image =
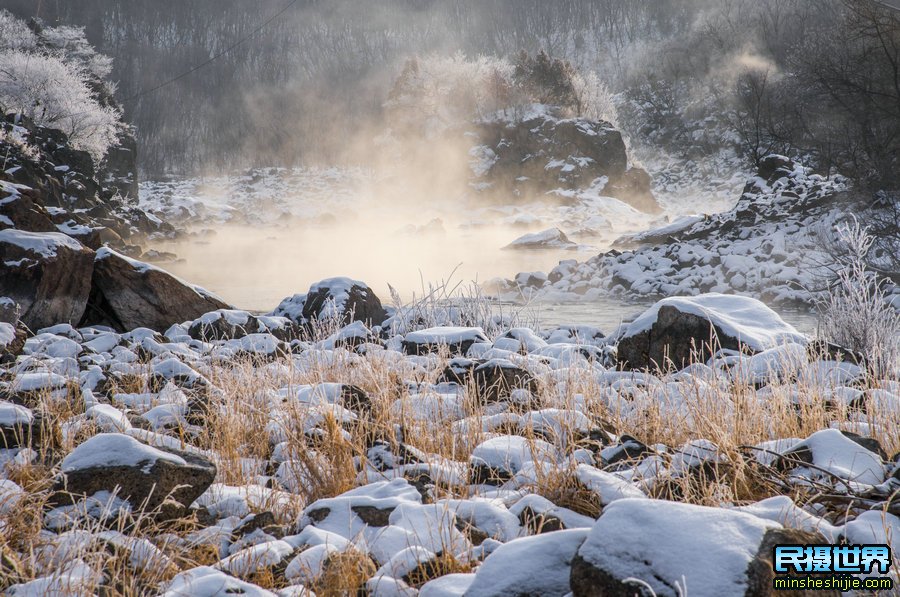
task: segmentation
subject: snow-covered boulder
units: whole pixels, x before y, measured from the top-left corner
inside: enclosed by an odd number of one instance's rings
[[[460,356],[465,356],[471,346],[476,343],[489,342],[482,328],[442,326],[409,332],[404,338],[402,344],[404,352],[408,355],[422,355],[440,351],[441,347],[447,347],[451,355]]]
[[[588,529],[572,529],[516,539],[502,545],[489,555],[478,569],[474,579],[465,594],[469,597],[512,597],[526,595],[566,595],[570,590],[570,565],[578,549],[588,534]]]
[[[168,497],[186,508],[212,484],[216,474],[216,466],[204,457],[191,453],[152,447],[122,433],[101,433],[80,444],[61,463],[61,478],[57,481],[55,502],[59,504],[84,496],[89,497],[101,492],[115,493],[118,498],[128,500],[134,509],[142,507],[151,511],[161,506]]]
[[[63,234],[52,232],[36,233],[13,229],[0,230],[0,294],[18,303],[21,309],[20,318],[30,329],[37,329],[64,322],[78,324],[84,312],[91,287],[91,276],[94,253],[76,240]]]
[[[754,597],[772,595],[773,568],[771,560],[775,544],[825,544],[824,538],[817,534],[783,527],[779,523],[738,511],[658,500],[622,499],[607,506],[573,560],[570,583],[574,597],[596,597],[650,595],[637,581],[647,583],[657,597],[677,597],[683,594],[699,597],[741,596]]]
[[[102,248],[97,252],[92,283],[92,293],[89,311],[85,317],[85,324],[104,324],[124,332],[141,326],[163,332],[173,324],[191,320],[211,311],[230,308],[224,301],[200,287],[194,286],[152,265],[131,259],[108,248]]]
[[[661,300],[624,328],[618,344],[618,363],[630,369],[660,368],[665,369],[672,365],[677,369],[684,367],[696,356],[703,362],[714,352],[721,348],[755,353],[788,343],[805,344],[807,339],[762,302],[748,297],[711,293],[692,297],[672,297]]]
[[[336,319],[346,324],[352,321],[361,321],[369,325],[380,325],[388,317],[379,298],[366,283],[342,277],[323,280],[312,285],[306,295],[301,315],[305,321]]]

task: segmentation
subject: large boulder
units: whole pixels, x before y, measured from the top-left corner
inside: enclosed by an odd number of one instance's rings
[[[672,366],[678,370],[694,360],[706,361],[715,351],[723,348],[754,353],[788,343],[806,344],[807,339],[792,326],[783,321],[777,314],[760,301],[748,297],[712,293],[691,297],[672,297],[661,300],[625,328],[618,342],[618,359],[621,366],[628,369],[666,369]]]
[[[174,511],[167,505],[168,513],[184,510],[212,484],[216,475],[216,466],[205,458],[192,453],[155,448],[122,433],[102,433],[92,437],[77,447],[61,463],[61,476],[55,487],[54,503],[62,504],[93,496],[100,492],[107,492],[129,502],[134,509],[141,508],[150,512],[160,508],[167,499],[174,501]]]
[[[337,319],[342,325],[353,321],[361,321],[369,325],[380,325],[388,317],[380,300],[371,288],[363,282],[341,277],[323,280],[311,286],[306,296],[301,315],[307,322]]]
[[[65,322],[78,325],[84,311],[90,291],[94,253],[76,240],[61,233],[47,232],[36,233],[13,229],[0,230],[0,296],[5,296],[19,304],[21,321],[31,329],[37,329]]]
[[[826,544],[826,540],[817,533],[785,528],[779,523],[742,512],[660,500],[622,499],[607,506],[572,561],[570,583],[573,597],[675,597],[686,594],[696,597],[715,597],[726,596],[763,597],[780,594],[773,589],[773,547],[778,544]],[[789,593],[795,595],[839,595],[835,592],[811,591]],[[652,590],[640,585],[637,580],[647,584]]]
[[[123,332],[140,327],[163,331],[173,324],[195,319],[211,311],[230,308],[224,301],[204,289],[190,284],[154,266],[128,258],[108,248],[101,248],[96,255],[89,307],[82,324],[87,325],[105,324]]]
[[[478,166],[473,166],[478,187],[507,196],[511,195],[530,199],[559,189],[570,190],[586,189],[605,178],[604,193],[626,202],[643,211],[658,213],[660,208],[651,191],[649,175],[641,169],[628,167],[627,149],[620,132],[610,123],[582,118],[561,118],[544,108],[518,122],[503,119],[478,124],[476,134],[481,144],[470,152]]]

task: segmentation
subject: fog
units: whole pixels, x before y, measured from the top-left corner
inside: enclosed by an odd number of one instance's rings
[[[521,271],[550,270],[560,259],[576,257],[584,259],[592,255],[567,251],[503,251],[498,249],[511,240],[510,229],[490,226],[463,230],[451,228],[444,234],[427,233],[413,234],[398,232],[396,220],[375,222],[363,217],[360,221],[327,228],[285,228],[257,229],[240,226],[224,226],[209,238],[159,244],[158,248],[175,252],[184,261],[164,265],[166,269],[205,288],[212,290],[228,301],[247,309],[270,310],[285,296],[304,291],[313,283],[327,277],[346,276],[368,282],[380,297],[390,297],[388,283],[407,301],[415,294],[422,296],[423,285],[450,279],[454,283],[480,281]]]

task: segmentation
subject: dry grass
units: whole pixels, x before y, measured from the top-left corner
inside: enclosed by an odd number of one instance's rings
[[[312,351],[298,357],[284,356],[267,363],[245,359],[211,363],[201,371],[220,392],[211,392],[196,435],[186,426],[173,431],[184,443],[215,453],[220,482],[231,485],[255,484],[270,458],[277,438],[287,442],[296,477],[306,480],[298,494],[253,506],[255,511],[271,510],[280,524],[294,524],[303,506],[317,499],[335,496],[357,486],[367,452],[376,439],[398,447],[400,442],[421,452],[456,462],[467,462],[472,450],[493,431],[521,433],[532,440],[546,439],[567,454],[580,445],[581,433],[565,426],[550,438],[507,426],[488,430],[475,423],[461,431],[448,422],[417,418],[404,380],[433,383],[450,359],[445,352],[417,365],[376,350],[364,357],[342,349],[330,356]],[[694,473],[663,479],[648,487],[651,496],[709,505],[748,503],[775,495],[790,494],[800,505],[825,499],[815,486],[801,490],[786,486],[776,472],[755,463],[748,447],[770,439],[807,436],[833,424],[852,431],[852,416],[870,424],[873,435],[890,455],[900,451],[900,418],[896,412],[868,412],[865,416],[829,402],[828,386],[816,380],[776,383],[761,391],[741,376],[704,380],[694,377],[612,389],[587,368],[572,367],[553,382],[542,381],[534,402],[541,407],[582,410],[596,428],[607,427],[633,436],[648,446],[663,444],[674,450],[693,440],[706,439],[716,444],[719,461]],[[8,468],[6,475],[29,492],[27,497],[0,517],[0,588],[45,574],[34,556],[48,541],[40,532],[45,504],[57,465],[68,450],[98,429],[88,424],[74,436],[63,439],[59,425],[82,412],[80,400],[59,401],[43,395],[38,399],[47,427],[35,462]],[[95,570],[116,581],[103,587],[106,595],[142,595],[179,571],[215,563],[221,555],[209,545],[161,539],[187,537],[198,525],[191,518],[166,524],[123,518],[102,525],[119,529],[126,537],[149,538],[168,556],[169,563],[156,569],[135,569],[123,548],[94,544],[78,555]],[[369,402],[354,421],[343,421],[335,414],[318,415],[290,398],[280,408],[280,419],[272,423],[272,398],[278,390],[325,382],[351,384],[365,390]],[[592,517],[600,513],[599,497],[576,481],[572,460],[562,459],[557,466],[540,470],[530,490],[561,506]],[[324,574],[310,587],[320,595],[352,594],[372,575],[374,565],[367,556],[351,551],[331,558]],[[432,568],[417,570],[411,584],[418,586],[438,575],[469,570],[472,566],[447,551]],[[463,414],[473,422],[495,410],[470,388],[462,402]],[[125,376],[111,383],[115,392],[146,392],[146,378]],[[468,488],[436,479],[435,497],[469,497]],[[284,581],[263,570],[252,582],[268,587],[279,587]],[[85,520],[72,527],[93,532],[101,529],[96,521]],[[877,388],[880,382],[868,379],[860,389]],[[262,471],[245,463],[262,462]]]

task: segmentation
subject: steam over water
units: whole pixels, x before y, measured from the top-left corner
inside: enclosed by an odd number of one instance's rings
[[[215,233],[203,237],[159,244],[154,248],[178,253],[179,261],[160,265],[173,273],[214,292],[238,308],[264,312],[271,311],[283,297],[305,292],[312,283],[328,277],[347,276],[367,282],[386,303],[391,302],[389,284],[399,292],[403,301],[422,294],[423,284],[438,283],[452,276],[451,285],[486,281],[494,277],[511,277],[519,271],[548,271],[562,259],[586,260],[607,247],[601,246],[593,251],[542,250],[534,251],[501,250],[502,246],[528,230],[494,226],[460,229],[445,225],[446,233],[402,233],[395,224],[364,221],[352,226],[318,228],[222,226]],[[608,333],[621,323],[629,321],[654,301],[648,300],[635,301],[617,297],[602,297],[595,300],[577,303],[542,302],[509,308],[524,311],[525,318],[545,326],[564,324],[593,325]],[[816,323],[815,315],[805,311],[778,309],[782,317],[805,333],[814,332]]]
[[[600,251],[538,250],[526,251],[504,250],[500,248],[529,230],[489,226],[461,229],[448,226],[445,233],[404,233],[396,223],[367,219],[355,224],[326,227],[268,227],[222,226],[212,235],[171,243],[161,243],[154,248],[177,253],[179,262],[161,264],[171,272],[213,291],[235,305],[251,310],[270,310],[285,296],[306,291],[312,283],[328,277],[346,276],[367,282],[384,300],[389,297],[388,283],[405,299],[422,294],[422,286],[452,278],[453,283],[484,282],[494,277],[511,277],[521,271],[549,271],[562,259],[586,260]]]

